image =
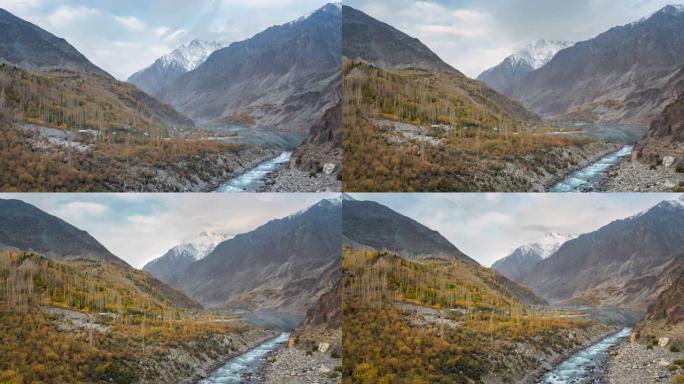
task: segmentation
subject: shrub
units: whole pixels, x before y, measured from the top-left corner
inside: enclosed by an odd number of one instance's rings
[[[676,345],[674,344],[670,346],[670,352],[671,352],[675,353],[680,352],[680,348]]]

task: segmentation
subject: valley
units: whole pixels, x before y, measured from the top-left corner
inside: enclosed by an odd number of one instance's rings
[[[670,54],[672,49],[679,51],[681,40],[670,33],[684,29],[682,8],[670,5],[640,20],[624,26],[614,27],[592,39],[576,42],[540,40],[526,46],[472,80],[430,50],[430,41],[420,41],[354,7],[343,7],[343,108],[345,167],[342,177],[346,190],[352,192],[585,192],[592,191],[677,192],[684,184],[684,176],[677,166],[682,158],[677,120],[672,120],[681,91],[682,57]],[[650,139],[653,150],[651,156],[641,156],[640,143],[650,140],[649,125],[660,121],[659,140]],[[668,108],[670,121],[664,123],[660,115]],[[454,55],[435,42],[442,54]],[[656,36],[671,36],[660,41]],[[634,147],[634,156],[626,147]]]
[[[616,220],[597,230],[579,236],[556,233],[547,234],[538,242],[522,246],[490,268],[486,268],[454,246],[439,233],[374,201],[358,201],[348,195],[343,202],[343,287],[344,341],[343,383],[405,382],[484,383],[562,383],[581,382],[626,383],[675,382],[683,372],[678,363],[684,338],[680,297],[682,274],[680,221],[684,216],[684,205],[676,200],[664,201],[624,220]],[[429,201],[397,194],[394,198],[379,197],[407,211],[413,202],[429,217],[436,215]],[[449,228],[454,222],[467,227],[468,223],[455,209],[441,228]],[[597,259],[599,253],[609,248],[613,259]],[[433,204],[442,208],[445,203],[438,198]],[[512,230],[501,223],[500,233]],[[625,244],[627,237],[641,245]],[[445,193],[444,199],[454,204]]]
[[[11,383],[33,382],[150,383],[279,382],[272,378],[290,378],[288,382],[300,382],[302,377],[322,383],[339,382],[341,360],[341,321],[338,290],[340,258],[339,228],[341,205],[336,199],[323,200],[287,217],[274,219],[253,231],[234,236],[205,231],[189,242],[178,245],[138,270],[112,253],[88,233],[23,201],[0,199],[0,322],[2,347],[0,351],[0,381]],[[115,195],[95,195],[102,203],[119,204]],[[136,202],[130,200],[118,209],[129,210]],[[261,242],[263,248],[256,248],[253,242]]]
[[[0,186],[6,191],[84,192],[196,192],[223,191],[222,186],[251,191],[339,191],[341,186],[337,176],[341,167],[339,148],[332,135],[320,136],[320,127],[325,124],[326,113],[334,108],[340,97],[339,80],[339,13],[336,5],[330,4],[294,22],[271,27],[247,40],[230,44],[193,41],[160,58],[151,66],[131,76],[128,83],[120,81],[92,63],[65,40],[0,8],[1,39],[0,48],[0,124],[2,131]],[[258,68],[251,64],[278,49],[284,54]],[[237,68],[229,77],[217,68]],[[304,163],[295,161],[305,155],[316,160]],[[339,131],[339,122],[329,127],[332,133]],[[308,56],[311,50],[320,53],[319,59]],[[288,157],[295,149],[299,155],[291,161]],[[228,84],[234,85],[239,77],[241,84],[231,89]],[[314,148],[309,145],[312,140],[321,145]],[[16,39],[16,45],[4,42]]]

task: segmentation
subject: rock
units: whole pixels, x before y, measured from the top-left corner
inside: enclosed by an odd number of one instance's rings
[[[658,361],[657,365],[660,367],[666,367],[670,365],[672,363],[662,358]]]
[[[333,163],[325,163],[323,167],[323,172],[328,175],[330,175],[335,171],[336,167],[337,166]],[[673,160],[674,162],[674,159]]]
[[[319,369],[319,372],[325,374],[326,374],[332,371],[331,369],[326,366],[322,365]]]
[[[288,348],[294,348],[295,346],[295,339],[293,337],[289,337],[288,340]]]
[[[330,344],[325,342],[321,342],[323,343],[319,343],[318,350],[323,353],[324,353],[328,351],[330,347]]]
[[[664,157],[663,158],[662,165],[666,167],[670,167],[674,164],[675,160],[676,159],[672,156],[666,156]]]
[[[658,341],[658,346],[662,347],[666,347],[669,343],[669,338],[665,337],[660,337]]]
[[[637,342],[637,334],[635,332],[631,332],[630,335],[630,343],[633,344]]]

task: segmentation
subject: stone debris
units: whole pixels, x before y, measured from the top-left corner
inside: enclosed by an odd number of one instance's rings
[[[608,179],[602,184],[603,189],[609,192],[669,192],[684,182],[684,173],[677,173],[674,167],[669,167],[659,166],[654,169],[649,165],[638,162],[632,162],[626,161],[608,171]]]
[[[671,383],[674,377],[679,373],[684,373],[684,369],[675,366],[671,363],[680,359],[684,359],[684,352],[679,352],[675,353],[666,348],[655,346],[649,348],[643,344],[633,343],[621,343],[616,348],[611,359],[608,364],[608,371],[606,377],[608,384],[636,384],[659,383]]]
[[[341,382],[341,375],[337,368],[341,366],[342,362],[341,358],[332,358],[329,353],[324,353],[317,351],[313,352],[309,352],[296,348],[281,348],[270,355],[268,359],[269,363],[260,374],[260,379],[251,382],[275,384],[332,384]]]

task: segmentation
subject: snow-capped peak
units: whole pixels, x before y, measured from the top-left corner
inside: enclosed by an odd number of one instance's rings
[[[551,232],[546,234],[539,240],[537,242],[521,246],[519,249],[525,253],[535,253],[543,258],[547,258],[557,251],[564,243],[575,238],[577,236],[561,233]]]
[[[175,247],[170,250],[171,253],[178,255],[184,254],[187,255],[191,255],[196,260],[200,260],[208,255],[222,242],[231,238],[232,236],[225,234],[209,232],[202,232],[200,235],[190,239],[182,244]]]
[[[163,56],[159,59],[164,67],[168,67],[175,64],[187,71],[193,70],[206,61],[206,60],[212,53],[221,48],[225,47],[225,43],[203,41],[196,39],[179,47],[167,55]]]
[[[514,54],[507,58],[514,63],[518,63],[523,62],[528,64],[535,69],[539,69],[545,65],[561,50],[574,45],[573,42],[540,40],[538,42],[527,45],[527,46]]]

